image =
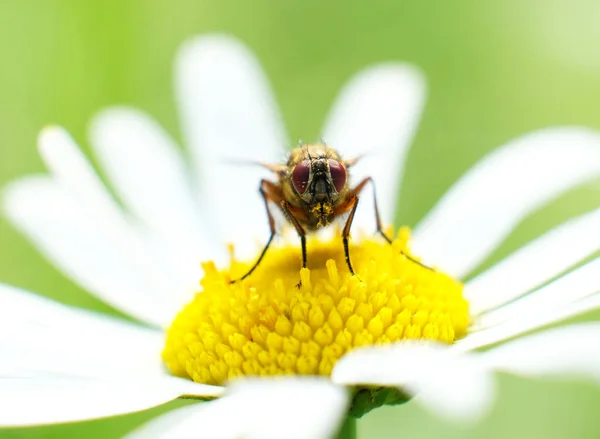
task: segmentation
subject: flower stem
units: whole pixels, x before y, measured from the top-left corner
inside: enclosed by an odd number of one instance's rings
[[[356,418],[351,416],[347,416],[336,438],[337,439],[357,439]]]

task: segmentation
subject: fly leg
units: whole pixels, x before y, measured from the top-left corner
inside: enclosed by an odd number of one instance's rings
[[[273,188],[274,185],[270,181],[262,179],[259,187],[259,191],[264,201],[265,206],[269,224],[270,231],[270,235],[268,240],[261,253],[256,261],[247,273],[240,278],[232,281],[230,283],[238,282],[243,280],[252,274],[253,272],[258,266],[264,257],[267,251],[271,244],[276,233],[275,221],[269,207],[269,200],[270,198],[268,190]]]
[[[367,183],[371,183],[373,190],[373,194],[374,206],[376,222],[377,231],[390,245],[393,241],[387,236],[383,230],[379,211],[378,206],[376,192],[375,188],[375,184],[372,177],[366,177],[360,182],[352,192],[355,196],[365,187]],[[429,270],[434,271],[434,269],[415,259],[406,253],[402,251],[401,252],[404,256],[411,261]],[[353,217],[353,212],[351,214]]]
[[[301,241],[302,259],[302,268],[306,268],[307,262],[306,236],[306,232],[298,220],[293,214],[290,209],[290,206],[288,202],[282,199],[281,203],[281,207],[284,213],[290,222],[291,222],[299,236]],[[301,280],[297,285],[297,287],[301,287]]]
[[[358,204],[358,197],[354,195],[354,198],[349,202],[353,205],[351,209],[342,231],[342,235],[345,257],[346,262],[350,273],[354,276],[356,275],[351,262],[349,250],[349,242],[350,230],[353,220]]]

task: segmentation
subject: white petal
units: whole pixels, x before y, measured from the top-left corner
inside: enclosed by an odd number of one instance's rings
[[[203,437],[230,439],[240,438],[253,439],[277,439],[283,437],[291,439],[311,439],[330,438],[336,431],[344,415],[348,400],[347,392],[324,379],[297,378],[293,379],[245,380],[232,385],[225,397],[212,402],[176,410],[149,423],[127,436],[128,439],[137,438],[190,438],[201,432]]]
[[[61,423],[102,418],[144,410],[178,398],[178,392],[165,386],[159,386],[151,382],[147,383],[124,381],[106,381],[88,378],[66,378],[57,376],[41,377],[20,376],[12,378],[0,378],[0,427],[14,427]]]
[[[471,314],[476,315],[507,303],[542,284],[588,256],[600,248],[600,234],[595,233],[600,223],[600,208],[564,223],[518,250],[490,269],[465,284],[464,293],[469,302]]]
[[[420,256],[430,265],[438,266],[458,277],[463,277],[479,264],[525,216],[567,190],[600,175],[600,136],[595,132],[580,128],[553,128],[543,130],[518,138],[488,155],[459,180],[443,197],[417,228],[414,234],[414,252]]]
[[[177,60],[176,83],[185,139],[189,145],[201,180],[202,202],[214,219],[213,225],[217,239],[235,242],[243,253],[250,249],[257,250],[253,237],[268,238],[268,225],[262,201],[258,191],[260,179],[272,176],[268,171],[256,165],[257,162],[281,162],[287,142],[278,111],[267,82],[253,54],[237,40],[223,35],[211,35],[192,40],[184,45]]]
[[[100,224],[97,219],[55,181],[47,178],[38,177],[24,179],[13,183],[5,190],[4,203],[5,212],[14,225],[30,238],[37,246],[40,251],[68,276],[101,299],[121,310],[150,323],[161,325],[167,325],[177,311],[152,280],[157,275],[155,267],[146,265],[147,257],[130,233],[119,227],[109,228],[109,224]]]
[[[198,384],[169,375],[162,363],[161,352],[164,346],[164,334],[158,330],[144,327],[101,314],[60,304],[14,287],[0,284],[0,377],[13,373],[30,373],[35,376],[53,374],[65,376],[90,377],[130,380],[150,379],[186,395],[203,396],[218,396],[222,391],[221,387]]]
[[[600,384],[600,323],[588,323],[556,328],[517,339],[483,353],[480,355],[490,367],[510,373],[528,376],[572,376],[577,375],[594,379]]]
[[[598,293],[577,301],[568,305],[556,308],[549,309],[531,314],[512,319],[504,323],[476,332],[469,334],[464,338],[456,342],[451,348],[460,352],[471,351],[486,346],[492,345],[509,339],[544,326],[559,322],[566,319],[600,308],[600,295]]]
[[[39,151],[50,172],[61,186],[69,190],[72,196],[83,209],[87,210],[102,223],[108,223],[116,228],[124,227],[125,219],[120,209],[111,197],[76,143],[64,129],[55,126],[43,129],[38,138]]]
[[[202,216],[199,212],[190,174],[174,142],[157,123],[146,115],[133,109],[117,108],[104,111],[95,118],[91,128],[91,141],[100,160],[114,187],[133,214],[143,222],[160,246],[159,254],[163,259],[162,270],[171,269],[176,277],[171,290],[176,291],[179,284],[196,284],[200,276],[200,263],[213,257],[218,247],[209,234],[206,213]],[[177,296],[170,292],[169,297]]]
[[[178,279],[154,252],[157,244],[142,237],[141,231],[133,226],[129,219],[111,197],[86,158],[70,136],[61,128],[54,127],[43,130],[39,138],[40,151],[54,177],[51,181],[28,179],[15,183],[7,189],[4,206],[10,219],[41,248],[42,252],[69,276],[103,300],[141,319],[154,324],[167,324],[182,304],[182,298],[189,300],[191,289],[178,294],[181,289]],[[106,278],[108,272],[117,278],[113,279]],[[154,296],[162,296],[154,300],[149,300]],[[58,206],[66,210],[61,212]]]
[[[447,346],[428,343],[404,342],[387,346],[378,346],[356,349],[342,357],[332,371],[332,381],[338,384],[351,385],[362,384],[398,387],[416,395],[414,400],[441,416],[447,418],[467,421],[479,418],[489,410],[495,393],[493,378],[477,359],[466,355],[458,355],[450,350]]]
[[[252,413],[246,412],[243,417],[245,425],[244,430],[248,438],[257,439],[276,439],[281,437],[283,431],[288,439],[330,438],[337,428],[345,414],[348,401],[348,394],[346,390],[332,384],[327,379],[311,378],[285,378],[281,380],[251,380],[233,385],[230,394],[230,398],[235,401],[238,414],[255,403],[262,413]]]
[[[594,294],[600,290],[600,258],[596,258],[548,284],[543,287],[520,298],[515,301],[504,306],[483,314],[476,318],[475,329],[479,329],[493,326],[508,320],[537,314],[546,310],[557,309],[583,298]]]
[[[400,184],[403,173],[405,159],[420,118],[425,99],[426,87],[424,79],[419,71],[411,65],[390,63],[376,66],[360,72],[343,88],[331,111],[324,129],[323,137],[327,144],[335,148],[347,158],[363,156],[352,170],[353,179],[355,183],[367,176],[373,176],[376,185],[377,199],[384,223],[389,224],[393,222]],[[357,211],[355,219],[356,227],[362,227],[370,231],[375,228],[375,217],[373,209],[372,188],[366,188],[361,196],[361,206]]]
[[[230,403],[225,397],[215,401],[207,402],[176,409],[164,415],[158,417],[139,427],[123,438],[126,439],[160,439],[165,438],[180,439],[188,439],[201,432],[201,437],[213,439],[239,439],[239,427]]]
[[[0,354],[3,359],[3,364],[17,362],[28,369],[37,368],[47,371],[85,375],[103,374],[103,376],[136,374],[141,375],[164,375],[161,363],[160,353],[164,343],[162,331],[146,328],[100,314],[63,305],[16,288],[0,284]]]

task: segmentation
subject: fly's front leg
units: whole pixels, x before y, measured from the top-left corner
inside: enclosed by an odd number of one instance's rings
[[[263,179],[260,184],[259,191],[264,201],[270,229],[270,235],[268,240],[257,260],[246,274],[244,274],[241,278],[230,281],[233,283],[243,280],[252,274],[252,273],[258,266],[264,257],[273,240],[276,233],[275,221],[269,207],[270,192],[276,189],[272,182]]]
[[[297,232],[299,236],[301,241],[302,259],[302,268],[306,268],[307,262],[306,236],[306,232],[298,220],[291,211],[289,202],[282,200],[280,205],[284,213],[288,219],[292,224]],[[301,285],[301,280],[297,286],[300,287]]]
[[[376,192],[375,188],[375,184],[372,177],[366,177],[352,190],[350,194],[355,196],[360,193],[367,183],[371,183],[373,190],[373,195],[375,215],[377,231],[389,244],[392,244],[392,239],[387,236],[383,230],[377,200]],[[434,271],[434,269],[422,263],[414,258],[403,251],[400,251],[404,256],[411,261],[427,269]]]

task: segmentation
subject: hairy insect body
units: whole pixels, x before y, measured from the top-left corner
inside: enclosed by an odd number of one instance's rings
[[[342,159],[334,149],[320,144],[314,144],[297,148],[292,151],[284,169],[279,172],[279,184],[282,189],[284,199],[289,202],[291,212],[302,226],[311,231],[319,227],[324,227],[330,224],[336,216],[336,210],[346,201],[345,197],[349,187],[346,168]]]

